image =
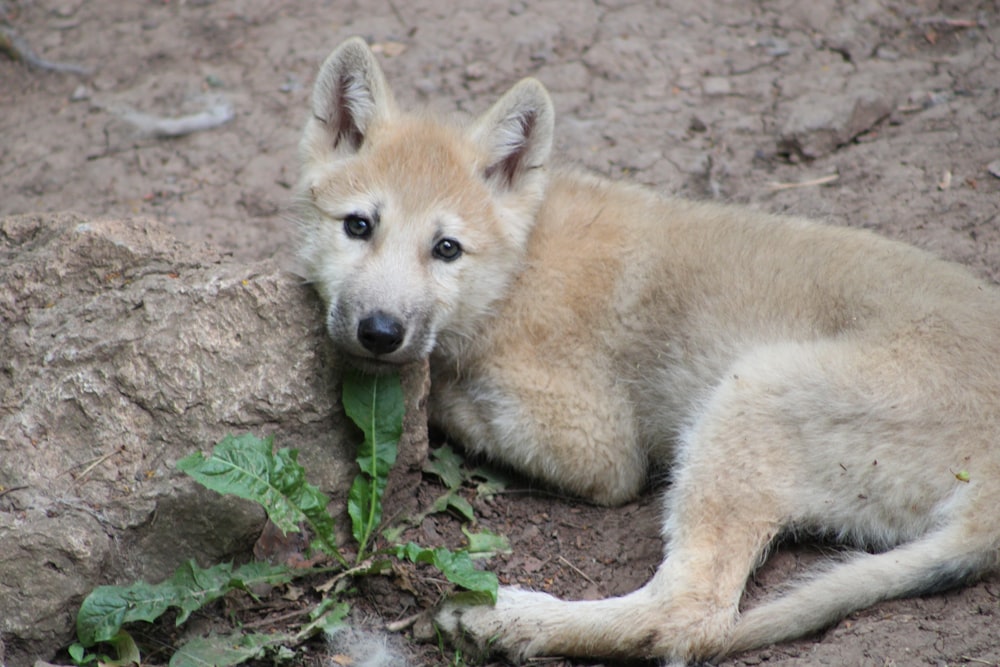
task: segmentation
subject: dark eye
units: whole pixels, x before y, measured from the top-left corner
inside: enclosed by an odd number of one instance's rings
[[[344,229],[346,234],[350,237],[365,240],[371,237],[373,230],[373,226],[370,220],[360,215],[354,214],[350,214],[344,218]]]
[[[449,238],[443,238],[436,243],[433,249],[433,256],[444,261],[452,261],[458,258],[463,252],[462,246],[456,240]]]

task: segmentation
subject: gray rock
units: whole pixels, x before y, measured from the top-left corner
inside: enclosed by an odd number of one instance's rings
[[[182,246],[151,220],[90,220],[69,213],[0,218],[0,637],[8,667],[21,667],[49,657],[72,640],[75,615],[82,598],[97,584],[161,580],[189,557],[207,565],[249,550],[264,524],[264,513],[253,504],[215,495],[175,470],[176,460],[196,450],[207,451],[228,432],[276,433],[278,446],[298,448],[311,481],[331,494],[343,489],[353,470],[344,440],[345,423],[336,401],[334,364],[322,326],[321,306],[309,288],[271,263],[227,263],[206,250]]]
[[[809,159],[817,158],[830,153],[872,128],[891,113],[894,107],[893,101],[888,94],[869,88],[860,88],[842,93],[809,93],[795,99],[786,112],[786,119],[780,131],[779,149]]]

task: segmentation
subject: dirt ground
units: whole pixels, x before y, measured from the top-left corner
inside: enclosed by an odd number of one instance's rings
[[[551,89],[557,109],[556,151],[564,161],[689,197],[714,198],[879,230],[965,264],[995,283],[1000,277],[1000,4],[990,0],[761,0],[592,1],[550,0],[330,0],[297,3],[260,0],[47,0],[0,1],[0,214],[71,209],[87,214],[156,217],[186,241],[211,243],[241,262],[275,255],[293,268],[294,227],[287,212],[296,175],[295,151],[311,83],[320,62],[343,38],[360,33],[375,46],[401,103],[460,113],[478,112],[521,76],[535,75]],[[655,494],[624,508],[603,511],[520,484],[488,501],[475,500],[482,525],[510,537],[514,552],[490,563],[503,579],[570,597],[589,598],[630,592],[651,574],[661,554]],[[1000,665],[1000,577],[965,589],[922,599],[889,602],[858,613],[819,636],[731,658],[724,665],[937,665]],[[136,124],[137,113],[173,118],[210,109],[231,109],[234,118],[217,128],[171,139],[151,135]],[[816,550],[780,549],[751,583],[749,599],[763,594],[816,558]],[[364,610],[391,620],[406,615],[422,602],[387,579],[366,589]],[[33,67],[13,42],[22,39],[39,58],[87,68],[84,74]],[[420,530],[426,543],[456,535],[456,521],[431,517]],[[450,659],[435,647],[408,647],[413,663],[444,664]]]

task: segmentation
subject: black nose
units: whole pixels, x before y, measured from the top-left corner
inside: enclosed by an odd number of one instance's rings
[[[396,350],[402,345],[405,334],[405,328],[399,320],[383,312],[379,311],[363,319],[359,322],[357,334],[358,339],[365,349],[375,354],[388,354]]]

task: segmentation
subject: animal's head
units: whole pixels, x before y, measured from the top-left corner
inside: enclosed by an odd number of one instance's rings
[[[327,330],[346,358],[363,369],[377,371],[426,357],[437,344],[460,344],[461,338],[474,335],[481,320],[503,294],[524,260],[527,241],[544,194],[553,130],[553,108],[543,85],[529,78],[518,83],[488,111],[469,125],[461,126],[399,111],[376,59],[364,41],[355,37],[337,48],[324,63],[315,84],[310,116],[300,145],[301,173],[299,188],[302,243],[300,254],[308,279],[314,283],[327,307]]]

